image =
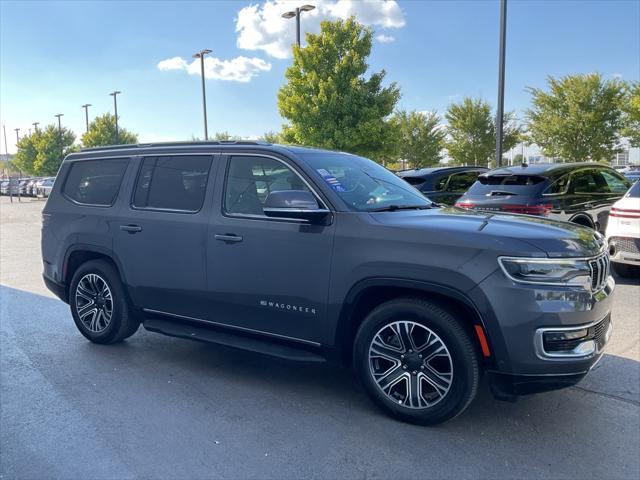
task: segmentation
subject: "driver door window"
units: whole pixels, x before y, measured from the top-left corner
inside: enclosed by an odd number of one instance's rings
[[[224,206],[225,213],[231,215],[241,215],[264,216],[263,206],[269,194],[278,191],[288,191],[293,190],[310,191],[301,177],[284,163],[268,157],[252,156],[236,156],[231,158],[227,173]]]

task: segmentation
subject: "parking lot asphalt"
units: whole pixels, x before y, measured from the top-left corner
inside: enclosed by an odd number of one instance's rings
[[[44,201],[30,200],[11,204],[5,196],[0,199],[0,478],[230,478],[234,479],[291,478],[640,478],[640,282],[618,279],[613,316],[615,329],[605,357],[580,385],[565,390],[524,397],[514,404],[495,401],[484,384],[476,400],[463,415],[443,425],[431,428],[408,425],[389,419],[372,405],[350,371],[323,365],[302,365],[206,344],[171,338],[141,330],[127,341],[115,346],[92,345],[76,331],[68,307],[48,292],[41,281],[40,236],[40,212]]]

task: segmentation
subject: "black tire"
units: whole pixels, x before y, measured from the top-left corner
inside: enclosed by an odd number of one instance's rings
[[[423,425],[434,425],[451,419],[463,412],[476,396],[480,377],[480,371],[477,351],[469,335],[449,312],[438,304],[415,298],[402,298],[389,301],[371,311],[360,326],[355,339],[354,352],[354,365],[366,391],[375,403],[391,416],[406,422]],[[413,353],[403,355],[403,360],[397,359],[395,365],[387,359],[369,357],[374,338],[381,339],[383,334],[395,331],[400,325],[409,325],[414,338],[417,333],[428,336],[425,345],[439,340],[445,347],[437,360],[445,362],[441,372],[451,369],[451,378],[446,393],[439,392],[432,384],[432,365],[426,366],[426,360],[415,358],[417,352],[429,352],[428,348],[418,347]],[[406,389],[416,381],[420,386],[416,389],[419,393],[418,397],[412,397],[413,401],[408,400],[409,394],[396,391],[385,393],[374,378],[376,368],[389,361],[391,374],[378,372],[378,381],[384,382],[383,377],[402,375],[402,380],[391,388]],[[426,388],[434,400],[425,399],[422,389]],[[415,344],[415,338],[411,339],[408,343]],[[386,346],[394,342],[391,336],[389,342]],[[438,400],[434,395],[441,395]],[[447,373],[441,373],[445,378]]]
[[[124,288],[117,271],[112,264],[103,260],[91,260],[81,265],[73,275],[69,291],[69,303],[72,315],[77,328],[86,338],[92,342],[100,344],[110,344],[117,343],[134,334],[140,326],[140,320],[134,315]],[[92,291],[97,290],[102,290],[103,285],[107,286],[107,294],[98,298]],[[100,315],[92,316],[91,310],[102,311]],[[106,314],[110,309],[110,316],[108,320]],[[78,288],[81,281],[83,282],[83,287]],[[88,286],[90,291],[82,288]],[[93,284],[98,285],[94,289]]]
[[[616,262],[612,262],[613,268],[617,275],[626,278],[640,278],[640,267],[623,263]]]

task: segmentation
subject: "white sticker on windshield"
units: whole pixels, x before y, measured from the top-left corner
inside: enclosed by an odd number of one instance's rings
[[[342,185],[338,179],[325,169],[317,169],[317,171],[323,178],[327,184],[337,192],[346,192],[346,189]]]

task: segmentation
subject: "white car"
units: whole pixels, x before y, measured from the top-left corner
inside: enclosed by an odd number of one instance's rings
[[[606,230],[606,235],[609,245],[611,260],[614,270],[622,277],[635,276],[640,276],[640,181],[636,181],[623,198],[618,201],[612,206]]]

